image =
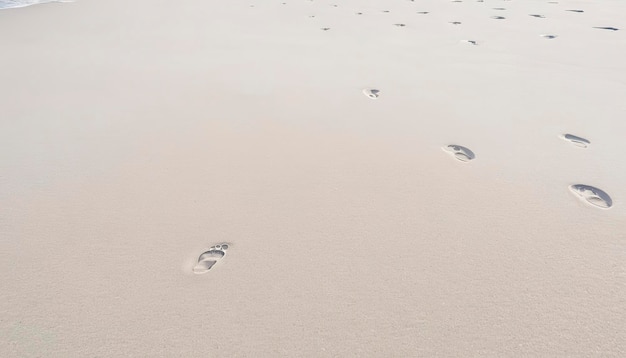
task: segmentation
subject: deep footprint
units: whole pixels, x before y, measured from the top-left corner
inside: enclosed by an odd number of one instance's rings
[[[207,272],[218,262],[224,257],[229,245],[224,243],[210,247],[209,250],[201,254],[198,259],[198,263],[196,265],[193,269],[193,272],[197,274],[202,274]]]
[[[607,209],[612,206],[612,200],[608,194],[602,190],[594,187],[582,184],[577,184],[569,186],[570,190],[582,200],[592,205],[600,208]]]
[[[363,92],[366,96],[372,99],[376,99],[379,97],[380,91],[376,89],[364,89]]]
[[[469,149],[465,147],[457,145],[448,145],[448,146],[441,148],[445,151],[452,155],[457,159],[463,162],[467,162],[472,160],[475,159],[475,154]]]
[[[570,142],[575,145],[582,148],[586,148],[590,145],[590,141],[584,138],[580,137],[570,134],[565,134],[560,137],[563,139]]]
[[[593,27],[596,29],[600,29],[613,31],[617,31],[620,29],[613,27]]]

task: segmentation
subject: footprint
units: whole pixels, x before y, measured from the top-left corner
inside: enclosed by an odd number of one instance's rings
[[[461,42],[467,43],[473,45],[478,45],[477,41],[473,40],[461,40]]]
[[[493,8],[493,10],[506,10],[506,8]]]
[[[424,11],[419,11],[421,12],[417,12],[417,14],[427,14],[430,12]]]
[[[197,274],[202,274],[207,272],[217,263],[224,257],[225,253],[229,246],[227,243],[223,243],[222,244],[218,244],[209,248],[209,250],[201,254],[198,259],[198,262],[193,269],[193,272]]]
[[[575,9],[569,9],[571,10],[566,10],[566,11],[579,13],[583,13],[585,11],[581,10]]]
[[[330,28],[326,27],[322,28],[321,29],[321,30],[326,31],[330,30]]]
[[[465,147],[457,145],[448,145],[448,146],[441,148],[445,151],[449,153],[459,160],[465,162],[475,159],[475,154],[469,149]]]
[[[455,25],[459,25],[462,23],[458,21],[453,21],[448,23]]]
[[[366,96],[372,99],[376,99],[379,97],[380,91],[376,89],[364,89],[363,92]]]
[[[495,19],[501,20],[506,18],[502,16],[493,16],[490,18]]]
[[[545,16],[544,15],[536,14],[530,14],[528,15],[533,17],[540,18],[545,18]]]
[[[618,31],[620,29],[613,27],[594,27],[592,28],[601,29],[614,31]]]
[[[560,136],[563,139],[568,141],[577,146],[582,148],[586,148],[590,145],[590,141],[584,138],[580,137],[570,134],[565,134]]]
[[[606,209],[610,208],[612,205],[612,200],[608,194],[602,190],[594,187],[582,184],[576,184],[569,187],[571,191],[575,194],[581,199],[594,206]]]
[[[542,35],[539,36],[546,38],[547,39],[553,39],[557,37],[557,35],[542,34]]]
[[[398,24],[394,24],[394,26],[401,27],[405,27],[406,25],[402,23],[396,23]]]

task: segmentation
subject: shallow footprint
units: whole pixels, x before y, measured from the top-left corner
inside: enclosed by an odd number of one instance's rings
[[[441,148],[445,151],[449,153],[459,160],[465,162],[475,159],[475,154],[469,149],[465,147],[457,145],[448,145],[448,146]]]
[[[224,257],[225,253],[229,246],[228,244],[224,243],[210,247],[209,250],[201,254],[198,259],[198,263],[196,265],[193,269],[193,272],[197,274],[202,274],[207,272],[219,261]]]
[[[563,139],[570,142],[575,145],[579,147],[586,148],[590,145],[590,141],[584,138],[580,137],[570,134],[565,134],[560,136]]]
[[[608,194],[602,190],[594,187],[582,184],[576,184],[569,187],[571,191],[581,199],[594,206],[606,209],[610,208],[612,205],[612,200]]]
[[[557,35],[543,34],[541,35],[540,36],[547,39],[553,39],[557,38]]]
[[[599,29],[614,31],[618,31],[620,29],[613,27],[594,27],[592,28]]]
[[[372,99],[376,99],[379,97],[380,91],[376,89],[364,89],[363,92],[366,96]]]

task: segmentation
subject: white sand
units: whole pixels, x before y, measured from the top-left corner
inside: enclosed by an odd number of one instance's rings
[[[260,357],[571,356],[624,357],[626,352],[626,2],[619,0],[576,1],[496,0],[454,2],[435,0],[393,1],[243,1],[83,0],[0,11],[0,237],[0,357]],[[614,202],[609,210],[591,206],[567,189],[572,184],[588,184],[606,191]],[[205,274],[195,275],[191,270],[210,245],[229,243],[226,255]],[[469,147],[477,157],[464,164],[440,149],[450,143]],[[569,132],[592,142],[583,149],[558,137]],[[363,89],[380,89],[377,100],[366,97]],[[592,27],[617,27],[619,32]]]

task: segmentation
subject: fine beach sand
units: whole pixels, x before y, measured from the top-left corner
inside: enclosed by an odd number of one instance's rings
[[[626,357],[626,31],[626,2],[619,0],[494,0],[453,2],[438,0],[241,1],[83,0],[0,10],[0,313],[0,357]],[[594,206],[569,188],[577,183],[596,187],[610,195],[610,208]],[[448,145],[466,146],[475,158],[465,162],[456,159]],[[572,142],[570,134],[590,142]]]

